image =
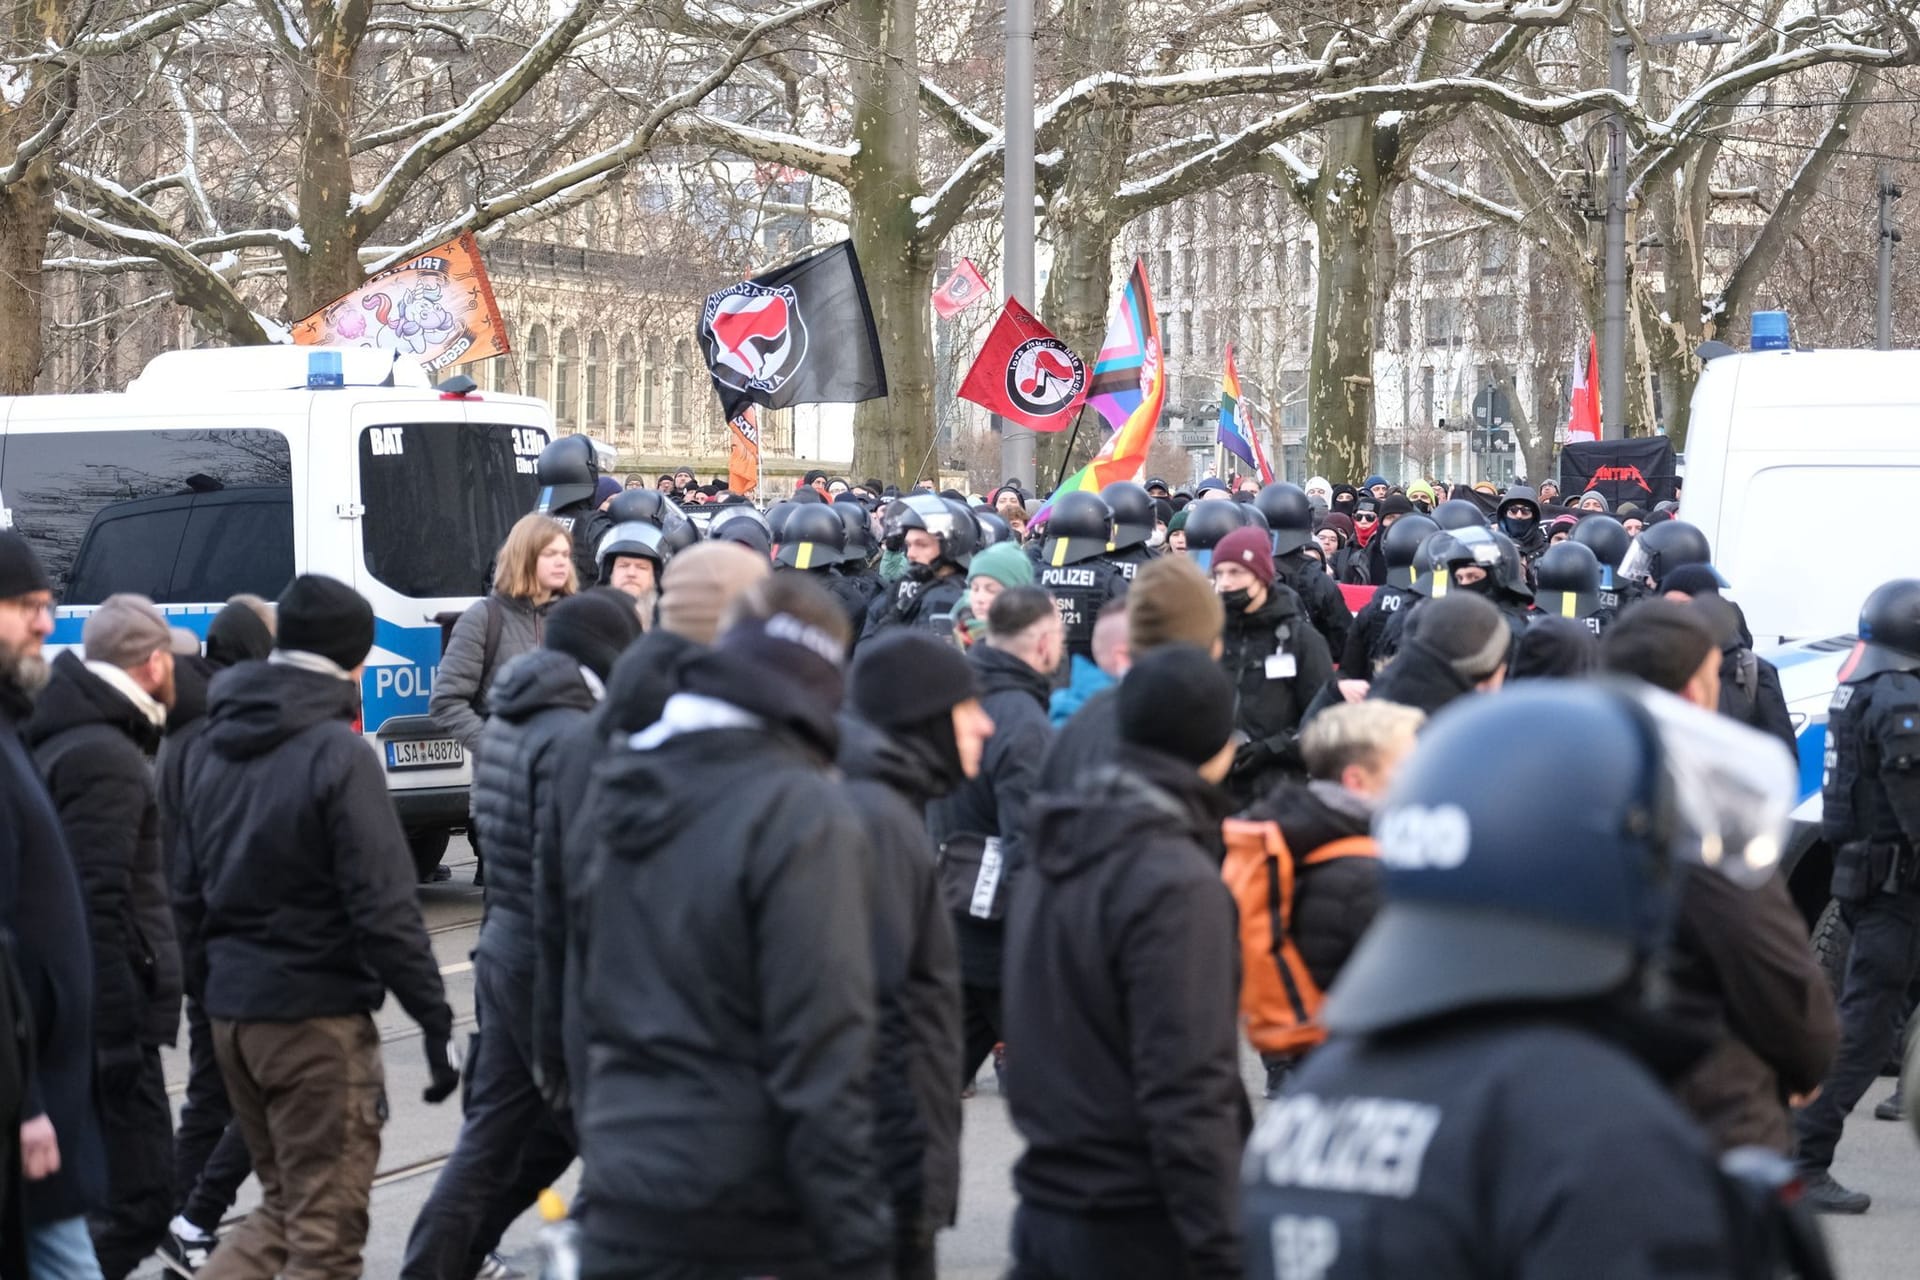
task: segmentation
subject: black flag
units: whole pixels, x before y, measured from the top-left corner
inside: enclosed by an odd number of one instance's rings
[[[726,418],[733,419],[752,402],[771,408],[822,402],[850,403],[886,396],[887,386],[877,335],[861,272],[851,241],[845,241],[785,267],[716,292],[706,299],[696,332]]]
[[[1670,441],[1662,435],[1619,440],[1570,442],[1561,448],[1560,471],[1565,492],[1572,501],[1589,489],[1598,490],[1616,509],[1622,502],[1633,502],[1646,511],[1659,502],[1673,499],[1677,490],[1676,457]]]

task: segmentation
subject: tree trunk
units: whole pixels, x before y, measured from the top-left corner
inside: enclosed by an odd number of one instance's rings
[[[301,169],[296,194],[299,223],[306,242],[305,252],[288,252],[288,319],[297,321],[357,287],[365,277],[348,223],[353,187],[351,148],[354,97],[353,64],[371,5],[354,0],[337,11],[330,0],[308,0],[312,38],[301,70]]]
[[[0,395],[24,395],[33,393],[42,365],[44,286],[41,266],[53,217],[50,157],[43,155],[20,181],[0,189],[0,332],[8,335],[0,345]]]
[[[1309,472],[1355,483],[1368,473],[1372,427],[1374,327],[1378,305],[1375,223],[1384,214],[1390,158],[1382,156],[1372,118],[1358,117],[1333,122],[1326,127],[1324,155],[1311,197],[1310,213],[1317,231],[1317,269],[1315,325],[1309,367],[1307,460]]]

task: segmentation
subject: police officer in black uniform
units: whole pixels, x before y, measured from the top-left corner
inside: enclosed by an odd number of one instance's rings
[[[1336,583],[1325,571],[1321,561],[1309,557],[1304,550],[1313,537],[1314,515],[1304,490],[1292,484],[1278,483],[1264,487],[1255,498],[1254,506],[1265,519],[1271,538],[1276,568],[1281,579],[1304,603],[1310,622],[1322,636],[1331,654],[1344,654],[1354,617]]]
[[[850,495],[843,495],[832,504],[833,511],[841,518],[845,531],[843,557],[833,572],[847,584],[842,590],[856,590],[864,601],[863,614],[872,608],[872,602],[887,589],[875,567],[880,548],[874,535],[867,508],[859,499]],[[862,622],[856,622],[856,636],[862,628]]]
[[[1534,610],[1529,619],[1551,616],[1579,621],[1597,637],[1611,617],[1603,618],[1600,600],[1601,564],[1591,549],[1579,543],[1566,541],[1545,550],[1535,564]]]
[[[978,526],[967,505],[924,491],[890,503],[885,516],[886,537],[899,537],[908,562],[907,571],[891,590],[877,596],[869,610],[862,640],[895,626],[922,626],[945,638],[952,634],[951,610],[966,593],[966,572],[979,541]],[[790,513],[785,524],[791,525],[794,515]]]
[[[1106,558],[1113,547],[1113,513],[1099,495],[1078,491],[1054,499],[1041,549],[1038,585],[1053,595],[1065,629],[1065,645],[1068,653],[1091,657],[1094,626],[1105,603],[1126,593],[1129,578]]]
[[[1100,558],[1115,567],[1130,584],[1140,566],[1150,562],[1156,555],[1148,544],[1156,529],[1156,516],[1153,499],[1145,487],[1126,481],[1119,481],[1105,487],[1099,495],[1111,511],[1113,522],[1112,549]]]
[[[1840,995],[1841,1047],[1817,1096],[1795,1115],[1796,1152],[1810,1204],[1826,1212],[1863,1213],[1872,1199],[1835,1181],[1828,1170],[1846,1119],[1892,1052],[1908,989],[1920,968],[1920,579],[1900,579],[1882,585],[1867,598],[1858,621],[1859,642],[1846,663],[1830,707],[1823,787],[1823,836],[1836,851],[1832,890],[1853,932]]]
[[[573,540],[573,558],[578,583],[587,584],[598,582],[597,543],[614,521],[594,509],[593,497],[601,474],[598,448],[590,438],[578,434],[560,436],[543,450],[536,463],[537,478],[541,489],[535,512],[551,516],[570,530]]]
[[[1369,680],[1394,652],[1385,644],[1389,622],[1404,609],[1410,610],[1420,594],[1415,580],[1421,576],[1414,566],[1421,545],[1439,529],[1431,517],[1417,514],[1401,516],[1380,536],[1384,542],[1383,553],[1387,571],[1386,582],[1377,589],[1373,597],[1354,617],[1340,661],[1341,678]]]
[[[783,528],[783,538],[774,557],[778,572],[804,572],[833,596],[847,614],[853,637],[857,637],[871,605],[872,597],[855,582],[835,572],[845,559],[846,527],[840,515],[829,505],[816,503],[797,507],[788,517]]]
[[[1581,518],[1567,540],[1586,546],[1593,551],[1600,564],[1599,604],[1604,625],[1618,617],[1622,609],[1641,598],[1643,593],[1639,588],[1623,579],[1619,572],[1633,541],[1620,521],[1607,514],[1593,513]]]
[[[1662,707],[1607,685],[1543,680],[1453,709],[1429,726],[1375,819],[1384,906],[1330,991],[1321,1014],[1331,1039],[1305,1060],[1261,1119],[1242,1167],[1247,1276],[1256,1280],[1432,1280],[1777,1276],[1775,1259],[1749,1256],[1774,1237],[1737,1209],[1707,1141],[1661,1081],[1708,1046],[1664,1010],[1665,968],[1681,862],[1712,838],[1719,872],[1753,885],[1770,870],[1768,847],[1792,800],[1791,770],[1774,749],[1762,794],[1715,787],[1698,797],[1704,821],[1690,826],[1677,808],[1675,755],[1687,751],[1686,774],[1704,767],[1690,740],[1712,716],[1691,706]],[[1512,753],[1545,723],[1584,745],[1591,766],[1570,774],[1552,753]],[[1501,785],[1487,786],[1486,760],[1503,759]]]

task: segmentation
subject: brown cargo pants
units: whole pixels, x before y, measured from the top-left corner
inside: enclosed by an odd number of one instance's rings
[[[233,1109],[262,1187],[262,1203],[222,1240],[199,1275],[204,1280],[353,1280],[362,1274],[371,1187],[377,1164],[386,1106],[378,1033],[369,1014],[280,1023],[211,1020],[214,1048]]]

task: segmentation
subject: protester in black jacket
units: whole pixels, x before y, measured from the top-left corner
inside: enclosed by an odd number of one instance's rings
[[[52,587],[26,539],[10,531],[0,531],[0,880],[10,891],[0,895],[0,941],[9,949],[24,992],[35,1056],[29,1065],[18,1127],[26,1188],[25,1223],[28,1246],[54,1249],[91,1260],[93,1253],[84,1214],[106,1204],[108,1169],[95,1107],[93,988],[85,906],[59,817],[19,734],[48,672],[40,651],[52,628]]]
[[[1206,652],[1181,645],[1147,655],[1128,672],[1118,692],[1121,741],[1113,763],[1083,778],[1078,789],[1035,799],[1030,877],[1010,907],[1007,944],[1008,1091],[1013,1118],[1028,1144],[1013,1173],[1020,1202],[1014,1228],[1015,1273],[1081,1280],[1128,1276],[1237,1277],[1241,1274],[1236,1175],[1250,1116],[1238,1069],[1236,911],[1217,870],[1220,823],[1227,806],[1215,785],[1230,766],[1233,688]]]
[[[1327,643],[1308,621],[1298,597],[1276,578],[1265,531],[1248,527],[1229,534],[1213,550],[1212,577],[1226,609],[1221,664],[1236,691],[1235,728],[1241,738],[1228,784],[1237,801],[1249,804],[1275,782],[1302,772],[1296,733],[1305,712],[1333,675]]]
[[[1457,594],[1424,603],[1415,615],[1399,653],[1372,684],[1367,697],[1404,704],[1433,715],[1455,699],[1477,691],[1496,691],[1505,680],[1510,634],[1497,608],[1478,596]]]
[[[981,773],[983,751],[996,726],[981,707],[970,663],[950,644],[916,632],[893,632],[863,647],[850,673],[848,695],[854,714],[843,718],[839,762],[866,835],[877,1021],[871,1089],[879,1164],[894,1212],[896,1280],[934,1280],[934,1233],[954,1223],[958,1201],[960,1108],[954,1081],[960,1070],[961,991],[953,937],[924,816],[928,803]]]
[[[588,1073],[575,1107],[588,1202],[582,1275],[590,1280],[666,1274],[827,1274],[864,1280],[892,1274],[894,1234],[874,1148],[871,1081],[875,1002],[863,831],[831,769],[848,627],[839,605],[806,578],[791,574],[763,582],[735,606],[743,615],[710,652],[690,659],[658,722],[598,767],[585,806],[595,821],[587,867],[568,883],[570,964],[580,976],[577,1005]]]
[[[534,1076],[534,991],[537,957],[535,890],[542,864],[559,856],[550,793],[559,774],[581,768],[561,750],[567,735],[590,715],[621,652],[641,634],[630,598],[610,588],[596,588],[557,603],[547,617],[541,648],[508,661],[491,687],[489,719],[479,738],[471,806],[490,856],[483,923],[474,955],[476,1018],[480,1029],[471,1040],[461,1133],[410,1233],[401,1274],[407,1280],[471,1280],[506,1229],[574,1160],[575,1137],[543,1101]]]
[[[1739,606],[1719,593],[1720,580],[1715,570],[1709,565],[1684,565],[1670,571],[1661,582],[1662,594],[1669,600],[1692,599],[1718,639],[1722,653],[1719,711],[1739,722],[1776,737],[1791,754],[1798,755],[1798,742],[1786,704],[1775,665],[1754,653],[1752,636]]]
[[[161,1244],[172,1212],[172,1116],[159,1049],[174,1043],[180,1017],[181,971],[162,849],[151,762],[173,695],[173,658],[167,621],[146,597],[114,594],[89,615],[82,634],[84,658],[70,649],[58,657],[25,734],[61,819],[86,897],[94,961],[94,1039],[101,1126],[108,1152],[109,1201],[89,1222],[95,1249],[105,1280],[121,1280]]]
[[[366,1092],[384,1078],[372,1015],[391,989],[422,1029],[432,1082],[425,1100],[441,1102],[459,1083],[449,1056],[452,1016],[414,894],[411,857],[378,760],[350,723],[358,708],[358,673],[373,642],[373,610],[349,586],[319,576],[302,575],[279,598],[276,649],[267,663],[243,663],[215,678],[208,725],[184,764],[186,786],[177,814],[173,889],[190,991],[207,1009],[228,1094],[257,1167],[277,1170],[258,1209],[219,1245],[256,1274],[308,1270],[316,1274],[355,1274],[360,1266],[383,1111]],[[300,1232],[287,1229],[296,1212],[314,1226]]]
[[[984,1061],[1002,1039],[1001,997],[1004,921],[1008,902],[1025,870],[1027,809],[1051,735],[1046,711],[1051,679],[1064,654],[1065,629],[1047,592],[1035,587],[1011,587],[996,597],[987,615],[987,639],[969,652],[984,708],[996,727],[977,775],[927,811],[928,824],[943,853],[942,878],[959,945],[965,1040],[955,1087],[969,1088]],[[988,840],[993,841],[994,857],[985,857]]]

